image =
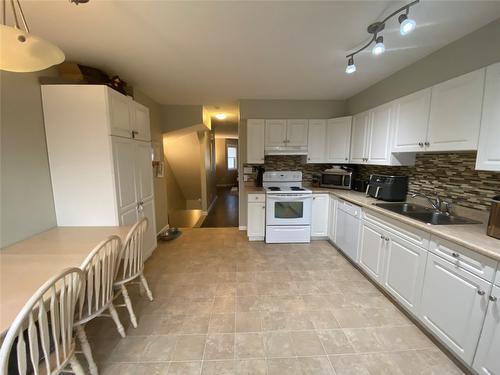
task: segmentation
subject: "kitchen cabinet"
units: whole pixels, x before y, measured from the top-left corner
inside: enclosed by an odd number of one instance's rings
[[[322,163],[326,162],[325,157],[325,145],[326,147],[325,136],[327,131],[326,128],[327,127],[326,120],[309,120],[308,133],[308,148],[307,163]]]
[[[265,234],[265,221],[266,211],[265,198],[265,194],[248,194],[247,219],[247,235],[250,241],[263,241]]]
[[[322,238],[328,238],[328,230],[329,208],[329,194],[313,194],[312,201],[311,228],[311,237]]]
[[[60,226],[104,226],[131,225],[144,216],[148,219],[148,228],[144,238],[144,249],[146,258],[156,247],[156,231],[152,166],[152,148],[150,142],[141,140],[135,137],[149,138],[149,132],[144,129],[149,120],[140,116],[149,116],[149,111],[143,111],[143,106],[105,86],[97,85],[42,85],[42,95],[45,129],[57,223]],[[134,124],[141,121],[142,129],[131,135],[124,130],[128,129],[141,129]],[[130,109],[135,107],[140,114],[135,113]]]
[[[332,195],[330,195],[329,210],[328,231],[328,238],[331,242],[335,243],[336,241],[336,225],[335,227],[336,219],[337,205],[338,201],[337,198]]]
[[[360,244],[359,249],[359,264],[367,273],[371,278],[379,283],[382,283],[384,260],[384,252],[386,244],[386,232],[379,227],[363,220],[361,223]]]
[[[419,152],[424,151],[427,143],[427,134],[429,118],[431,95],[431,88],[427,88],[399,99],[396,101],[394,131],[394,138],[392,146],[392,152]]]
[[[286,146],[287,142],[287,120],[265,120],[265,147],[281,147]]]
[[[110,127],[110,135],[136,139],[147,141],[151,141],[150,130],[149,109],[141,104],[136,102],[131,98],[120,93],[110,88],[107,88],[107,98],[109,105]]]
[[[440,257],[430,252],[428,255],[423,287],[420,318],[424,325],[448,347],[458,357],[463,360],[466,364],[471,365],[483,324],[492,284]]]
[[[500,93],[500,62],[487,67],[486,72],[485,88],[482,112],[481,125],[479,135],[478,149],[476,163],[476,170],[500,171]]]
[[[485,74],[485,69],[481,69],[447,81],[432,87],[430,112],[426,151],[450,151],[473,150],[477,150],[483,98],[483,93]]]
[[[358,206],[344,200],[338,199],[336,204],[335,225],[335,245],[347,256],[355,263],[359,263],[359,253],[358,249],[360,233],[360,224],[361,208]]]
[[[298,119],[296,120],[287,120],[286,125],[286,145],[296,147],[303,146],[307,146],[308,128],[308,120]]]
[[[488,308],[486,317],[474,359],[473,366],[474,370],[479,374],[486,375],[500,374],[500,358],[499,354],[500,342],[500,287],[494,286],[489,297]]]
[[[261,119],[248,119],[247,122],[247,158],[246,163],[251,164],[264,164],[264,150],[265,128],[265,120]]]
[[[303,155],[307,154],[308,136],[308,120],[296,119],[298,120],[288,120],[277,119],[273,120],[265,120],[265,154],[286,154]]]
[[[326,130],[326,153],[325,162],[330,163],[346,163],[349,161],[349,157],[351,140],[351,130],[352,116],[342,117],[328,120]],[[310,146],[308,150],[311,150]]]
[[[357,164],[362,164],[366,163],[367,159],[366,154],[366,147],[369,122],[369,112],[364,112],[353,116],[352,121],[351,145],[350,148],[350,162]]]

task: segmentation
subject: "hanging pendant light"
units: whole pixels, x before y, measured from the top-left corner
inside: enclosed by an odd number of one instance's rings
[[[19,1],[10,0],[14,22],[13,26],[6,25],[6,0],[3,0],[3,23],[0,27],[0,70],[15,72],[31,72],[43,70],[55,65],[63,62],[65,58],[63,51],[57,46],[30,33],[24,14]],[[18,14],[22,21],[23,28],[19,27]]]

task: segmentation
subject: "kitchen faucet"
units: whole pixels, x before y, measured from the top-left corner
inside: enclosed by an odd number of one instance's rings
[[[425,194],[417,192],[412,194],[411,197],[414,198],[418,196],[422,197],[428,200],[429,204],[430,203],[434,210],[438,211],[442,213],[450,214],[451,203],[444,201],[440,198],[438,194],[437,193],[435,199],[430,198],[430,197]],[[444,203],[444,210],[442,207]]]

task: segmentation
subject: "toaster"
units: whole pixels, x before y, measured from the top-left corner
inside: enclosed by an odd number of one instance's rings
[[[393,202],[406,200],[408,189],[408,176],[399,176],[377,175],[373,174],[370,177],[366,190],[366,195],[380,200]]]

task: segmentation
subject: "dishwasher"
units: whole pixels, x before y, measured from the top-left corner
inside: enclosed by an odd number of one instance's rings
[[[336,234],[335,243],[338,248],[344,252],[353,262],[358,263],[359,261],[358,248],[360,233],[361,217],[361,209],[360,207],[343,200],[339,200],[337,206],[335,227],[336,225]]]

